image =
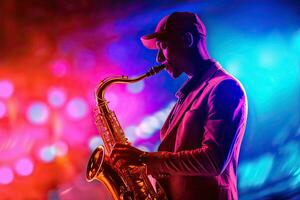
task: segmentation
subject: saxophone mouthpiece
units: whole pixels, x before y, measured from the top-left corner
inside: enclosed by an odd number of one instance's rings
[[[154,75],[158,73],[163,70],[166,66],[164,64],[160,64],[162,65],[155,66],[150,69],[146,74],[147,77]]]

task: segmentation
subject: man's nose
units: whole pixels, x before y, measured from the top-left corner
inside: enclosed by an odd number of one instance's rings
[[[166,59],[163,54],[160,48],[157,53],[156,60],[156,62],[161,63],[165,61]]]

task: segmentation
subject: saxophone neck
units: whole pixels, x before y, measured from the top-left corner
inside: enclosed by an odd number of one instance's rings
[[[154,75],[158,73],[164,69],[165,67],[165,65],[163,64],[161,65],[155,66],[153,67],[147,72],[146,73],[139,76],[138,77],[129,79],[128,76],[123,76],[109,77],[100,82],[99,86],[97,88],[95,95],[97,100],[97,104],[100,105],[106,102],[104,98],[104,95],[106,88],[113,84],[119,83],[123,83],[127,84],[130,83],[134,83],[142,80],[146,78]]]

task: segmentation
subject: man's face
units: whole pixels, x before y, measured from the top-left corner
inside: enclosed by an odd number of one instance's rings
[[[179,37],[169,37],[166,39],[162,40],[158,40],[156,45],[157,45],[158,50],[157,54],[156,61],[160,63],[165,63],[167,72],[172,76],[170,77],[176,78],[180,76],[183,71],[184,64],[183,59],[183,54],[182,50],[183,50],[181,42]]]

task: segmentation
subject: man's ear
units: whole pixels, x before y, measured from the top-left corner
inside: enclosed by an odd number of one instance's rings
[[[188,33],[185,33],[182,37],[184,45],[184,47],[188,48],[192,46],[194,42],[194,40],[193,36],[190,32],[186,32]]]

